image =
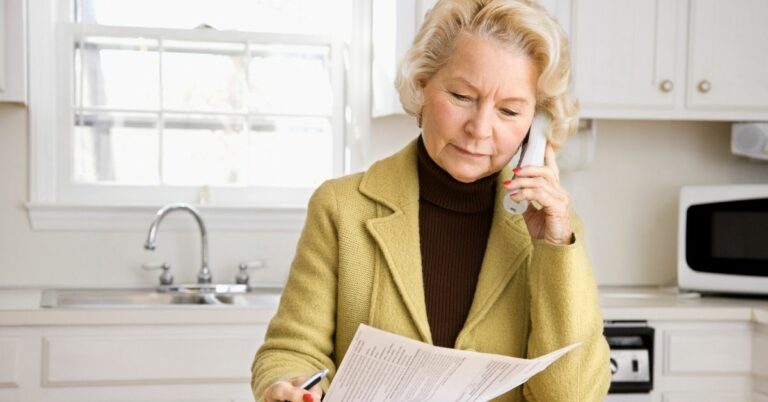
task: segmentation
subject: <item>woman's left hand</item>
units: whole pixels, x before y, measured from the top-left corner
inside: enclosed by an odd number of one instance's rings
[[[554,150],[548,142],[545,153],[545,166],[528,166],[517,169],[512,180],[504,182],[504,187],[509,191],[519,189],[517,193],[510,195],[511,199],[515,201],[525,200],[538,202],[543,208],[538,209],[531,202],[523,214],[528,230],[533,239],[544,239],[555,244],[571,244],[573,240],[570,215],[570,196],[559,184],[559,170],[556,163]]]

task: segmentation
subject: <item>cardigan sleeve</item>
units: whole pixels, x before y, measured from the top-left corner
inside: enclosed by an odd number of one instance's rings
[[[527,352],[529,358],[537,357],[575,342],[583,342],[581,346],[571,351],[542,372],[532,378],[524,385],[523,390],[526,400],[532,402],[578,401],[583,402],[604,401],[610,383],[609,348],[603,334],[603,325],[594,278],[584,242],[583,229],[579,218],[573,220],[575,242],[569,245],[556,245],[544,240],[533,240],[533,249],[528,274],[530,301],[530,328]]]
[[[256,354],[252,366],[252,389],[256,400],[260,400],[264,390],[275,381],[309,375],[322,368],[329,368],[331,377],[335,370],[334,362],[332,358],[336,317],[336,300],[338,249],[336,224],[337,204],[332,185],[326,182],[317,189],[310,199],[306,221],[298,243],[297,249],[276,315],[272,319],[265,334],[265,341]],[[330,382],[327,377],[320,384],[323,390],[327,391]]]

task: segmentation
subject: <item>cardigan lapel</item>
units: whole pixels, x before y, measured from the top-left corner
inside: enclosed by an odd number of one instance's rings
[[[413,141],[397,154],[373,164],[363,176],[359,189],[364,194],[390,209],[392,213],[368,220],[366,226],[381,250],[399,293],[403,300],[412,320],[424,342],[432,343],[426,309],[422,274],[419,229],[419,197],[417,155],[417,142]]]
[[[421,259],[419,231],[419,192],[417,158],[417,141],[412,141],[401,152],[373,164],[363,176],[359,189],[362,193],[390,209],[392,213],[368,220],[365,225],[382,251],[397,288],[424,342],[432,343],[426,310]],[[464,326],[456,341],[461,340],[461,335],[479,322],[500,296],[503,290],[523,264],[520,259],[525,258],[532,244],[522,215],[513,215],[504,210],[502,201],[506,193],[502,183],[512,177],[510,169],[505,167],[500,173],[497,183],[497,192],[493,220],[471,308]]]
[[[494,216],[471,308],[464,326],[460,334],[457,338],[457,345],[461,338],[461,334],[469,330],[475,325],[480,322],[502,293],[505,288],[523,264],[520,260],[528,256],[526,252],[532,246],[529,234],[522,215],[511,214],[504,209],[502,201],[506,193],[502,183],[512,177],[510,169],[505,167],[500,173],[497,183],[497,194],[494,209]]]

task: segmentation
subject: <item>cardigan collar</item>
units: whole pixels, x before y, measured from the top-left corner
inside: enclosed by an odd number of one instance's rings
[[[396,286],[423,341],[432,343],[426,311],[424,296],[419,235],[419,193],[417,151],[417,139],[397,153],[375,163],[364,173],[358,191],[390,210],[379,210],[378,217],[367,221],[366,226],[381,250]],[[524,265],[525,252],[531,250],[532,243],[522,216],[511,214],[504,210],[502,200],[506,193],[502,183],[513,175],[509,167],[505,167],[499,174],[496,184],[496,194],[494,204],[494,216],[473,302],[464,327],[457,338],[457,346],[461,343],[466,332],[479,322],[498,298],[506,285],[512,278],[520,266]]]
[[[419,198],[417,163],[417,149],[416,140],[412,140],[405,148],[391,156],[374,163],[364,174],[359,187],[360,191],[374,200],[380,202],[394,211],[400,210],[412,202],[417,202]]]

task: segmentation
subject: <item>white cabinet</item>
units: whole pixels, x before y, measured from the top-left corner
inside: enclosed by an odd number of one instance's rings
[[[751,397],[747,394],[735,395],[731,393],[711,392],[704,393],[700,392],[683,392],[681,393],[668,393],[663,395],[662,402],[722,402],[726,401],[731,402],[752,402]]]
[[[720,328],[717,324],[704,327],[698,327],[682,329],[671,329],[665,331],[664,345],[666,356],[664,363],[664,374],[672,376],[676,375],[737,374],[749,374],[751,370],[751,335],[748,328]]]
[[[735,0],[726,2],[719,0],[539,0],[555,16],[571,37],[575,93],[581,104],[583,118],[711,120],[740,121],[768,120],[768,53],[765,49],[768,38],[768,3],[764,0]],[[398,63],[410,45],[426,11],[434,4],[435,0],[372,0],[372,117],[403,113],[394,86]]]
[[[648,323],[656,329],[654,363],[654,401],[667,402],[748,402],[752,401],[753,387],[753,365],[758,360],[768,360],[767,356],[753,348],[753,324],[749,322],[729,322],[664,321]]]
[[[768,2],[761,0],[736,0],[727,2],[709,0],[574,0],[574,64],[575,90],[582,107],[582,116],[597,118],[691,119],[700,120],[768,120],[768,52],[763,50],[768,40],[768,25],[764,22],[768,13]]]
[[[372,11],[371,40],[372,44],[371,99],[371,117],[377,117],[404,113],[399,100],[399,96],[394,86],[397,70],[400,62],[412,43],[416,33],[423,22],[425,14],[433,7],[437,0],[372,0]]]
[[[690,108],[715,110],[726,109],[743,109],[768,110],[768,22],[768,3],[764,0],[743,0],[724,2],[720,0],[691,0],[689,29],[690,41],[689,57],[690,63],[688,71],[690,80],[687,90],[687,104]]]
[[[256,351],[263,341],[266,324],[250,325],[159,325],[7,327],[0,329],[0,401],[41,402],[69,400],[87,402],[134,401],[147,401],[244,402],[253,400],[250,384],[250,367]]]
[[[0,0],[0,102],[15,102],[26,103],[26,12],[26,0]]]
[[[680,43],[679,21],[685,17],[684,1],[606,0],[578,0],[575,12],[574,45],[574,73],[575,85],[579,100],[584,108],[617,110],[641,107],[648,109],[672,109],[676,103],[675,95],[686,86],[679,78],[680,65],[684,62],[682,48],[684,44]]]

